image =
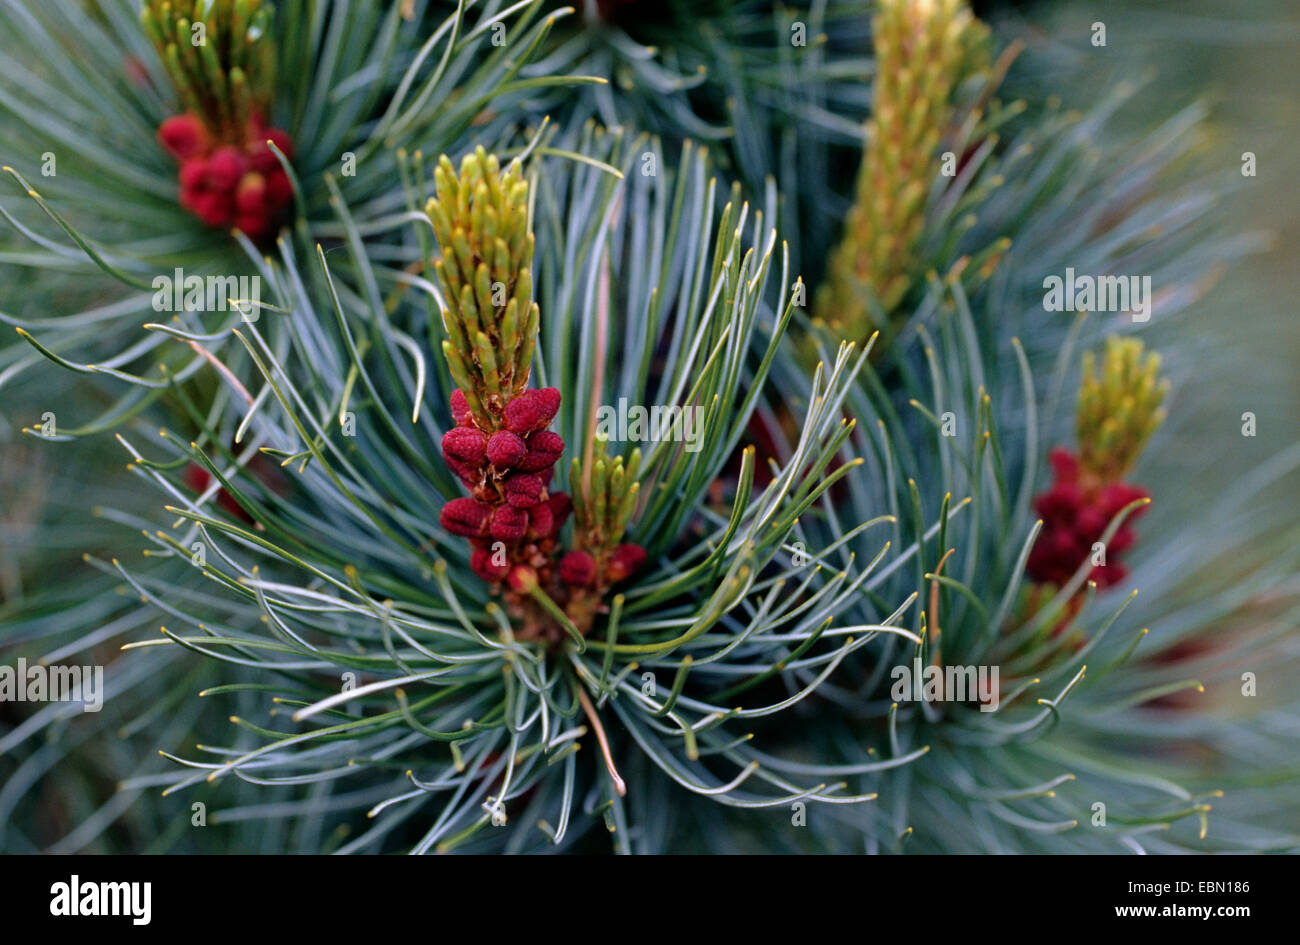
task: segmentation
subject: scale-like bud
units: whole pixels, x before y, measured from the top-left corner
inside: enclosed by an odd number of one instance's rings
[[[452,376],[477,427],[490,433],[506,427],[519,435],[544,426],[555,413],[525,430],[504,421],[508,405],[525,392],[537,335],[540,309],[532,299],[532,263],[534,238],[528,227],[528,186],[517,163],[511,163],[503,174],[497,159],[480,148],[463,158],[459,173],[444,154],[435,170],[436,196],[425,206],[442,254],[434,266],[445,300],[443,322],[447,336],[442,348]]]
[[[612,583],[626,577],[644,561],[645,555],[638,545],[619,545],[635,510],[639,491],[638,476],[641,458],[640,451],[635,448],[626,462],[622,456],[612,458],[608,457],[606,438],[598,435],[594,443],[589,474],[585,478],[578,460],[574,460],[570,478],[574,493],[575,545],[591,554],[605,583]],[[617,550],[621,548],[637,548],[640,553],[639,561],[631,552],[626,552],[615,562]]]
[[[842,240],[830,258],[827,278],[817,295],[816,315],[845,340],[864,341],[878,325],[871,312],[873,300],[886,315],[899,304],[915,278],[917,247],[922,236],[927,197],[939,173],[939,146],[953,119],[955,90],[969,76],[989,69],[989,30],[972,15],[966,0],[881,0],[872,21],[876,68],[873,75],[872,112],[865,129],[865,150],[856,185],[855,201],[846,218]]]
[[[1111,336],[1108,340],[1099,366],[1092,352],[1085,352],[1076,419],[1076,431],[1082,468],[1102,482],[1118,481],[1132,469],[1146,443],[1165,418],[1164,400],[1170,384],[1159,376],[1160,358],[1156,353],[1144,354],[1144,344],[1138,339]]]

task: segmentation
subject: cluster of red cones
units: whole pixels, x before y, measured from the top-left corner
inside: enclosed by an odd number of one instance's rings
[[[1054,474],[1052,486],[1035,498],[1035,508],[1043,522],[1043,528],[1029,556],[1026,566],[1027,573],[1036,582],[1064,586],[1080,567],[1093,556],[1106,529],[1117,514],[1132,502],[1150,497],[1146,489],[1120,482],[1102,483],[1082,474],[1078,458],[1068,449],[1055,447],[1049,457]],[[1104,563],[1094,564],[1088,577],[1102,589],[1123,581],[1128,572],[1119,557],[1134,544],[1135,536],[1131,524],[1146,510],[1144,505],[1131,512],[1122,525],[1102,549]]]
[[[442,439],[443,458],[471,494],[448,502],[440,514],[440,522],[447,531],[468,538],[474,546],[470,564],[475,573],[487,582],[507,581],[512,590],[525,594],[534,586],[545,586],[555,577],[571,591],[617,582],[631,575],[645,560],[645,551],[636,544],[620,544],[601,569],[594,557],[581,549],[567,552],[554,567],[554,556],[560,531],[573,509],[568,494],[548,491],[555,464],[565,449],[564,439],[547,428],[560,407],[561,394],[556,388],[528,389],[504,406],[504,428],[488,433],[478,427],[462,391],[455,390],[450,401],[456,425]]]
[[[241,141],[233,143],[217,139],[194,112],[168,118],[158,130],[159,143],[180,163],[180,203],[207,225],[215,227],[236,227],[254,240],[263,239],[272,233],[292,198],[292,188],[287,174],[266,142],[270,140],[289,159],[293,153],[292,141],[284,131],[266,126],[259,115],[254,114]]]
[[[555,463],[566,448],[562,437],[546,428],[559,408],[560,394],[555,388],[526,391],[507,405],[506,428],[488,434],[477,426],[462,391],[454,391],[451,398],[452,414],[457,423],[442,439],[443,459],[470,491],[470,496],[449,501],[440,514],[441,525],[449,531],[467,538],[475,545],[470,562],[474,572],[487,581],[502,581],[514,566],[549,557],[557,535],[573,508],[568,494],[547,492]]]

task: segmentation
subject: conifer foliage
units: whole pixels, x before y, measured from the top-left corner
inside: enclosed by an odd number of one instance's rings
[[[795,9],[759,2],[643,13],[644,2],[587,4],[309,0],[13,0],[0,6],[0,152],[11,187],[0,199],[0,265],[21,289],[0,299],[0,320],[18,330],[0,346],[0,420],[98,481],[79,512],[77,560],[48,521],[49,549],[0,587],[0,655],[101,662],[110,681],[103,716],[52,703],[0,724],[0,849],[279,852],[1060,851],[1278,850],[1296,828],[1272,803],[1257,824],[1218,796],[1274,783],[1296,753],[1237,768],[1233,745],[1273,738],[1267,720],[1178,701],[1201,687],[1185,657],[1220,677],[1243,651],[1211,636],[1217,617],[1294,599],[1293,557],[1276,556],[1236,589],[1180,589],[1167,605],[1178,634],[1153,647],[1129,607],[1141,580],[1166,588],[1186,541],[1141,516],[1174,487],[1147,479],[1141,460],[1179,400],[1163,365],[1185,357],[1171,333],[1155,354],[1131,311],[1063,317],[1040,304],[1043,278],[1069,265],[1139,268],[1161,287],[1155,321],[1169,321],[1205,291],[1204,270],[1237,251],[1197,229],[1222,189],[1175,176],[1195,149],[1196,108],[1134,140],[1107,125],[1115,100],[1075,114],[1013,70],[1023,44],[978,19],[965,0],[896,0]],[[33,576],[73,567],[90,577],[25,596]],[[610,428],[597,418],[630,405],[659,420]],[[1222,547],[1248,548],[1250,529],[1215,525]],[[194,799],[213,806],[213,827],[187,827]],[[1283,476],[1300,458],[1282,453],[1267,475]],[[128,468],[98,473],[109,448]]]

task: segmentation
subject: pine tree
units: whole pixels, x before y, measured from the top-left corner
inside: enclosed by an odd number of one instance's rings
[[[1185,705],[1193,666],[1221,673],[1239,650],[1210,638],[1216,618],[1261,605],[1239,588],[1175,588],[1136,521],[1165,485],[1144,482],[1138,457],[1177,398],[1129,322],[1043,315],[1041,278],[1083,258],[1110,272],[1137,256],[1163,287],[1162,320],[1203,291],[1206,261],[1232,254],[1189,223],[1219,192],[1200,181],[1194,208],[1172,182],[1194,145],[1195,109],[1134,144],[1107,126],[1120,95],[1082,116],[1013,89],[1018,44],[1002,42],[958,0],[802,13],[757,4],[641,15],[638,4],[594,4],[580,16],[544,5],[177,3],[51,3],[0,7],[14,78],[0,77],[8,264],[19,267],[20,306],[0,299],[0,316],[22,335],[0,350],[0,390],[76,378],[75,423],[27,427],[45,449],[83,464],[111,430],[132,474],[105,484],[87,561],[103,578],[3,605],[5,652],[67,660],[125,640],[104,720],[52,705],[0,734],[0,754],[14,754],[4,847],[210,849],[384,851],[584,849],[1058,851],[1273,849],[1290,842],[1285,815],[1257,824],[1217,798],[1259,772],[1201,771],[1156,754],[1175,735],[1231,758],[1233,739],[1275,740],[1272,728]],[[58,839],[31,833],[28,791],[59,755],[32,747],[39,730],[55,736],[79,825]],[[1126,589],[1150,575],[1188,605],[1183,636],[1152,651]],[[156,275],[257,276],[257,298],[213,296],[158,317]],[[894,672],[994,666],[1001,676],[959,701],[920,701]],[[123,728],[119,799],[101,797],[77,741],[96,743]],[[608,435],[597,418],[612,405],[658,406],[660,419]],[[193,798],[215,806],[222,839],[185,830]],[[1279,555],[1240,584],[1276,590],[1295,560]],[[1250,529],[1220,530],[1221,541],[1249,545]]]

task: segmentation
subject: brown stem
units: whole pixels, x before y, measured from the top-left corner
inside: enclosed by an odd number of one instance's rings
[[[604,761],[617,793],[621,797],[626,796],[626,785],[616,769],[611,754],[605,731],[587,694],[579,682],[577,686],[578,697],[594,731],[602,753]]]
[[[954,553],[955,549],[951,547],[941,558],[931,575],[931,582],[929,606],[929,619],[930,623],[929,634],[932,645],[932,658],[935,665],[941,665],[940,646],[937,641],[940,634],[940,628],[938,616],[939,582],[936,580],[948,558]]]
[[[210,352],[194,340],[187,340],[194,351],[203,357],[215,367],[244,398],[249,407],[253,404],[254,399],[227,366],[219,360]]]

